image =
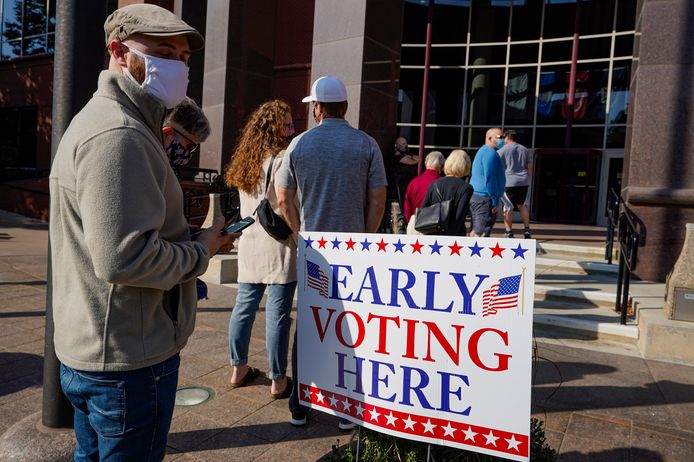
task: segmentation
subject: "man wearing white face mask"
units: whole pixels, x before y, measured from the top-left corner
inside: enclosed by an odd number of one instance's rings
[[[203,36],[172,13],[155,5],[135,4],[116,10],[104,24],[110,59],[108,69],[101,73],[95,95],[72,121],[57,150],[50,176],[50,227],[55,351],[61,363],[61,387],[73,406],[76,449],[74,460],[163,460],[172,415],[178,376],[179,354],[193,330],[197,297],[195,277],[205,272],[212,254],[230,251],[237,236],[222,233],[223,221],[219,221],[192,242],[183,212],[183,194],[167,158],[161,135],[165,111],[184,100],[188,78],[187,57],[204,46]]]

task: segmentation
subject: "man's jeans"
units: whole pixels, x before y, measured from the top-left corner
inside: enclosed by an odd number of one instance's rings
[[[266,347],[268,355],[269,373],[269,378],[275,380],[283,378],[286,373],[290,325],[291,321],[290,315],[296,282],[281,284],[240,283],[235,304],[229,322],[229,345],[232,366],[241,365],[248,363],[248,352],[252,329],[262,296],[267,286],[266,317]]]
[[[161,461],[165,455],[167,437],[173,414],[180,358],[177,354],[167,360],[153,366],[130,371],[116,372],[91,372],[79,371],[61,364],[60,369],[61,388],[74,407],[74,427],[77,443],[74,458],[74,462],[93,461]]]

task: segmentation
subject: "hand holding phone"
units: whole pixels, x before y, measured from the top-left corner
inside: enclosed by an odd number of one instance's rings
[[[230,234],[238,233],[245,229],[256,221],[250,216],[244,218],[237,222],[229,224],[225,227],[227,233]]]

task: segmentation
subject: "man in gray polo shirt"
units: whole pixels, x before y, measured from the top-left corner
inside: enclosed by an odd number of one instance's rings
[[[313,103],[312,112],[317,126],[299,135],[290,143],[276,177],[279,209],[293,231],[376,232],[381,222],[385,207],[387,181],[381,153],[376,141],[365,133],[352,127],[344,118],[347,108],[347,93],[343,82],[333,76],[322,76],[314,82],[310,95],[302,100],[306,103]],[[307,409],[299,403],[298,386],[295,379],[289,406],[292,413],[292,424],[298,426],[305,425]],[[296,338],[293,350],[293,378],[297,377]],[[349,421],[340,421],[340,428],[346,430],[354,427]],[[299,206],[295,206],[297,197]]]

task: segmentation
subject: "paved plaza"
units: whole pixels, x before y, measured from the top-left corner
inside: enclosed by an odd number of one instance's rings
[[[645,360],[632,350],[621,351],[599,341],[577,341],[547,332],[538,338],[533,375],[532,414],[545,422],[548,441],[560,454],[560,461],[694,461],[694,367],[673,363]],[[338,431],[336,417],[313,412],[308,426],[301,428],[290,427],[287,400],[273,400],[270,396],[268,378],[259,378],[246,387],[235,389],[229,387],[230,370],[227,343],[227,326],[236,291],[233,286],[209,285],[209,298],[199,304],[196,330],[182,354],[180,385],[202,385],[214,391],[214,398],[201,405],[176,409],[170,434],[167,461],[316,461],[329,454],[333,445],[348,444],[355,434]],[[0,211],[0,435],[22,419],[41,410],[45,312],[47,224]],[[256,321],[250,346],[250,364],[263,370],[268,369],[264,344],[264,314],[261,310]]]

